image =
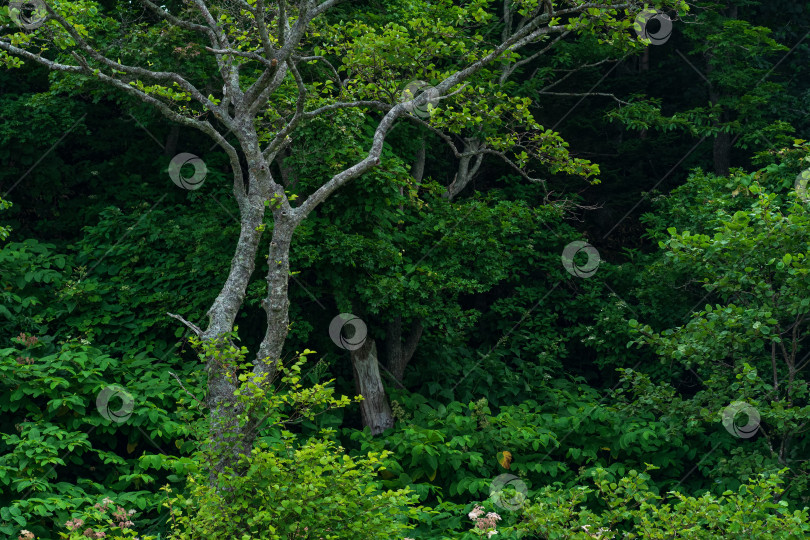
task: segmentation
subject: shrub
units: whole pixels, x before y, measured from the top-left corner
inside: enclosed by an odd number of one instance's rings
[[[172,538],[183,540],[215,538],[252,539],[330,539],[347,538],[358,539],[396,538],[398,533],[411,529],[407,524],[411,499],[406,490],[381,491],[374,479],[380,467],[380,455],[369,454],[367,458],[351,458],[335,443],[324,438],[312,438],[294,450],[295,437],[288,435],[276,443],[261,442],[252,452],[248,472],[243,475],[232,475],[222,478],[217,488],[210,486],[204,478],[190,478],[189,494],[171,497],[167,504],[171,510]]]
[[[388,453],[368,453],[365,457],[351,458],[332,438],[334,430],[323,430],[320,435],[304,441],[286,428],[303,419],[312,420],[316,415],[331,409],[343,407],[353,401],[346,397],[335,398],[329,381],[306,387],[301,383],[301,368],[312,351],[306,350],[287,366],[278,361],[277,368],[282,380],[277,386],[260,384],[264,375],[253,375],[244,359],[247,349],[232,346],[233,335],[221,340],[202,342],[194,340],[195,345],[201,348],[201,356],[214,355],[224,364],[234,368],[230,376],[240,384],[237,394],[241,419],[262,418],[266,421],[249,457],[244,456],[237,467],[238,473],[227,467],[213,482],[208,472],[227,448],[208,439],[196,457],[203,465],[196,474],[190,475],[187,492],[175,494],[167,487],[172,538],[179,540],[229,538],[242,540],[309,539],[357,539],[396,538],[399,533],[411,529],[407,519],[416,515],[417,509],[410,507],[415,498],[407,489],[382,490],[377,476]]]
[[[758,478],[740,486],[737,491],[727,491],[718,497],[707,492],[699,497],[684,495],[674,490],[661,497],[649,488],[650,475],[634,471],[617,482],[610,482],[604,469],[595,471],[596,490],[582,486],[566,489],[547,487],[524,511],[524,520],[516,529],[543,539],[579,539],[598,538],[606,540],[616,538],[661,540],[683,538],[717,539],[740,538],[783,540],[806,538],[810,530],[807,509],[790,511],[787,502],[778,500],[783,491],[780,485],[786,469],[774,474],[762,474]]]

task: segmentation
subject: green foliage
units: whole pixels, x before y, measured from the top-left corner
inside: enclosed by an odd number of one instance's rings
[[[3,241],[7,239],[11,232],[11,228],[7,226],[0,226],[0,241]],[[0,211],[5,210],[11,207],[13,205],[8,201],[4,200],[0,197]]]
[[[581,473],[600,467],[619,477],[633,466],[643,466],[645,459],[654,459],[659,466],[667,468],[667,473],[659,482],[673,482],[679,471],[686,471],[684,438],[676,417],[659,417],[648,402],[630,404],[618,393],[615,406],[602,405],[590,391],[576,397],[576,387],[553,382],[539,393],[543,401],[529,401],[492,410],[485,398],[469,404],[454,403],[432,406],[422,395],[398,396],[393,405],[398,424],[381,439],[354,431],[348,434],[360,443],[361,451],[386,449],[392,452],[384,477],[389,487],[411,487],[425,500],[460,502],[487,494],[494,478],[508,472],[526,481],[530,495],[552,480],[574,486]],[[504,451],[510,454],[508,471],[503,462]],[[650,400],[651,389],[643,388],[643,399]]]
[[[636,38],[634,14],[594,5],[580,17],[553,20],[572,31],[562,40],[540,33],[524,54],[513,50],[389,133],[378,165],[314,210],[293,238],[290,337],[284,361],[258,376],[246,359],[257,343],[193,343],[218,360],[235,386],[240,426],[257,430],[259,442],[236,472],[213,485],[208,474],[228,444],[207,438],[206,371],[192,355],[173,349],[185,333],[167,311],[201,324],[227,272],[238,228],[225,157],[185,128],[179,129],[90,76],[48,73],[0,52],[0,62],[15,70],[0,74],[0,185],[6,198],[0,249],[0,336],[18,338],[0,345],[0,536],[77,539],[102,532],[113,538],[327,538],[472,538],[481,536],[559,538],[798,538],[808,536],[810,387],[807,378],[809,206],[792,191],[797,173],[810,165],[807,143],[787,136],[808,137],[807,9],[793,1],[698,2],[654,2],[676,20],[671,42],[658,47]],[[357,98],[401,103],[409,81],[435,85],[459,66],[490,53],[492,43],[545,1],[393,0],[343,3],[316,20],[300,51],[305,111]],[[226,98],[209,81],[218,68],[194,32],[151,16],[133,21],[129,3],[53,2],[49,4],[118,62],[167,71],[179,69],[218,105]],[[345,307],[361,317],[380,344],[391,320],[425,323],[423,337],[400,385],[386,385],[397,424],[378,437],[362,430],[353,402],[334,393],[354,385],[347,351],[331,348],[326,329],[332,316]],[[302,200],[330,177],[365,156],[381,111],[356,107],[301,120],[271,169],[290,201]],[[71,62],[72,40],[53,19],[37,30],[21,31],[0,11],[3,37],[44,57]],[[470,186],[452,201],[442,196],[458,170],[458,156],[434,130],[442,129],[459,150],[472,139],[527,170],[534,184],[488,153]],[[213,4],[211,12],[236,51],[262,52],[262,36],[251,30],[256,1]],[[167,141],[203,156],[210,171],[203,191],[176,191],[166,177]],[[269,141],[297,109],[297,82],[288,77],[254,121],[262,143]],[[587,281],[569,276],[560,265],[560,250],[574,238],[597,245],[603,260],[597,275]],[[132,84],[184,114],[213,121],[210,111],[175,84],[132,77]],[[265,281],[252,280],[238,319],[245,335],[264,326]],[[489,493],[497,476],[510,473],[526,483],[526,506],[506,512]],[[119,424],[103,416],[95,403],[102,390],[117,384],[133,401],[132,415]],[[723,414],[731,402],[752,405],[759,417],[756,434],[745,440],[731,433],[747,419]],[[713,140],[734,144],[729,176],[711,175]],[[237,56],[243,88],[256,81],[263,65]],[[292,351],[312,342],[325,357],[312,366]],[[416,182],[411,164],[423,143],[427,148],[424,177]],[[166,10],[196,18],[197,9],[169,1]],[[286,2],[288,20],[296,21],[302,2]],[[136,511],[123,530],[119,507]],[[257,257],[256,275],[267,273],[267,260]],[[490,511],[502,519],[478,526]],[[606,213],[579,211],[605,203]],[[277,17],[279,2],[263,3]],[[273,391],[258,390],[269,376]]]
[[[411,499],[404,490],[380,490],[376,484],[376,473],[381,467],[381,456],[370,454],[365,458],[350,458],[334,442],[323,439],[312,439],[300,443],[291,436],[285,436],[279,441],[271,443],[263,442],[253,449],[248,470],[244,475],[226,478],[216,490],[207,484],[207,478],[191,480],[187,494],[172,496],[167,504],[171,511],[172,539],[236,538],[243,539],[345,538],[372,539],[400,534],[411,528],[406,526]]]
[[[5,335],[13,335],[14,331],[43,332],[48,328],[43,314],[44,308],[50,305],[54,298],[54,289],[60,286],[63,282],[68,259],[63,255],[54,252],[55,246],[30,239],[23,242],[9,242],[0,247],[0,275],[0,327],[5,331]]]
[[[663,363],[677,364],[697,375],[702,387],[684,407],[705,421],[714,421],[731,402],[745,402],[759,414],[758,433],[747,453],[738,450],[717,462],[711,476],[737,478],[754,472],[751,463],[771,471],[788,465],[795,495],[803,492],[809,473],[801,457],[807,450],[804,421],[810,409],[804,341],[808,331],[805,318],[810,309],[808,274],[810,212],[794,191],[785,190],[798,171],[774,165],[752,174],[736,173],[723,185],[714,182],[714,213],[699,213],[695,222],[697,232],[668,228],[669,237],[659,242],[663,251],[662,265],[677,270],[706,291],[684,324],[657,332],[648,324],[629,321],[637,334],[636,342],[651,345]],[[691,179],[684,192],[708,188],[702,173]]]
[[[383,463],[388,454],[371,452],[360,458],[351,457],[331,438],[332,432],[326,430],[318,436],[303,440],[286,428],[304,418],[310,419],[328,409],[346,406],[351,401],[346,397],[335,398],[333,389],[325,383],[307,386],[302,383],[301,368],[311,351],[305,351],[286,367],[279,360],[280,389],[267,391],[256,381],[262,376],[243,371],[245,349],[220,341],[195,341],[204,357],[214,356],[232,372],[233,380],[239,380],[238,404],[233,404],[245,412],[244,417],[261,415],[263,422],[257,427],[263,434],[248,456],[243,456],[239,472],[227,471],[213,485],[206,474],[192,475],[185,493],[174,493],[168,488],[169,498],[165,505],[169,508],[172,538],[185,539],[230,538],[248,539],[343,538],[373,539],[401,533],[409,529],[408,520],[417,510],[409,507],[415,502],[407,490],[386,490],[381,488],[377,474],[384,471]],[[206,465],[216,462],[220,453],[230,451],[229,446],[211,440],[199,456]]]
[[[0,349],[0,482],[2,486],[0,532],[9,535],[19,526],[44,537],[86,507],[106,495],[139,511],[137,519],[155,519],[160,497],[148,487],[157,480],[177,482],[185,476],[189,464],[179,459],[171,475],[157,471],[163,458],[153,448],[181,441],[188,433],[188,425],[174,411],[185,396],[171,380],[163,378],[155,369],[160,363],[143,352],[123,359],[110,357],[86,342],[72,341],[57,343],[50,337],[21,334],[15,341],[18,346]],[[131,400],[131,415],[119,423],[104,415],[107,410],[120,410],[126,400]],[[123,390],[107,402],[97,402],[103,389],[116,385]]]
[[[570,489],[549,486],[524,509],[524,521],[515,529],[544,539],[635,538],[653,539],[684,538],[718,539],[733,538],[796,539],[805,537],[810,530],[808,510],[789,512],[787,502],[778,500],[783,491],[781,474],[764,474],[732,491],[725,491],[720,497],[707,494],[695,498],[673,490],[661,496],[651,487],[649,474],[630,471],[628,476],[616,481],[606,479],[604,471],[596,470],[593,477],[596,489],[580,486]],[[592,502],[598,503],[601,507],[594,509]]]
[[[787,83],[766,80],[773,68],[771,62],[778,60],[790,48],[772,39],[771,29],[736,18],[735,10],[701,9],[694,10],[685,18],[691,23],[682,26],[685,38],[690,45],[691,59],[686,58],[690,78],[699,85],[705,85],[709,94],[709,104],[703,98],[699,105],[667,115],[663,113],[664,105],[661,99],[636,95],[628,106],[609,112],[608,118],[622,123],[630,129],[639,131],[653,129],[665,132],[673,130],[682,131],[696,137],[716,137],[722,134],[730,134],[738,148],[759,150],[790,144],[789,134],[795,129],[789,120],[802,121],[792,114],[786,114],[787,102],[777,106],[773,101],[785,99]],[[709,8],[714,2],[705,2]]]
[[[200,220],[180,211],[181,207],[153,208],[146,202],[125,212],[118,208],[108,208],[102,212],[98,223],[87,227],[82,241],[73,247],[77,252],[69,279],[64,279],[57,292],[59,302],[49,307],[49,315],[87,338],[121,351],[144,348],[158,356],[165,355],[173,337],[180,338],[185,330],[167,316],[168,311],[198,321],[213,298],[211,288],[227,269],[227,251],[224,247],[237,225],[219,205],[210,201],[202,204],[212,213],[209,220]],[[188,299],[181,306],[176,303],[178,297]],[[163,269],[155,273],[152,264],[157,264]],[[221,255],[211,257],[212,249]],[[197,197],[191,201],[201,205]]]

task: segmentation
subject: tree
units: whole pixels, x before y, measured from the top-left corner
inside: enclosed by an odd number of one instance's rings
[[[687,17],[681,27],[688,53],[677,60],[680,68],[686,71],[690,83],[687,88],[678,88],[665,100],[655,98],[635,100],[627,107],[610,113],[611,117],[622,120],[629,128],[644,131],[653,128],[663,131],[678,130],[712,141],[712,157],[715,174],[728,176],[732,162],[732,150],[737,147],[745,150],[782,147],[790,144],[793,125],[802,118],[790,112],[792,81],[783,81],[773,73],[791,48],[773,39],[771,29],[757,24],[760,18],[748,11],[757,1],[734,2],[710,0],[695,4],[694,14]],[[663,112],[683,99],[696,105],[672,114]]]
[[[808,207],[805,199],[794,187],[796,175],[807,162],[808,144],[801,142],[774,155],[779,161],[752,173],[737,172],[727,179],[697,172],[663,207],[665,217],[669,207],[688,208],[689,204],[707,204],[708,209],[694,213],[686,224],[675,216],[678,227],[669,227],[660,244],[663,254],[650,269],[659,282],[677,275],[686,277],[683,289],[695,288],[701,292],[684,324],[656,331],[649,325],[630,320],[637,333],[637,342],[651,345],[664,363],[690,371],[699,379],[701,387],[684,408],[692,417],[715,423],[723,410],[723,424],[736,438],[751,439],[751,453],[721,459],[712,469],[712,475],[739,480],[761,468],[771,471],[787,467],[791,481],[789,488],[800,494],[807,490],[808,472],[803,456],[807,453],[808,361],[806,346],[810,300],[808,296]]]
[[[228,154],[233,175],[233,193],[239,208],[241,229],[227,278],[208,312],[208,324],[204,330],[176,316],[205,340],[216,340],[232,331],[254,269],[266,217],[272,222],[268,252],[267,294],[262,303],[268,320],[252,369],[261,385],[271,385],[285,343],[289,324],[290,245],[294,233],[303,220],[337,190],[380,164],[386,137],[400,119],[425,123],[410,112],[441,96],[476,92],[475,78],[487,66],[503,60],[527,45],[569,32],[589,33],[633,47],[636,39],[629,31],[635,14],[644,7],[641,2],[567,2],[554,9],[550,3],[531,0],[512,3],[525,20],[522,26],[489,46],[472,20],[486,22],[496,16],[488,1],[474,0],[458,7],[451,2],[402,1],[385,6],[408,24],[382,23],[361,8],[347,9],[337,0],[193,2],[175,14],[148,0],[140,0],[150,17],[147,23],[130,24],[107,17],[96,4],[84,1],[43,3],[44,13],[25,14],[24,32],[5,25],[0,40],[1,60],[9,67],[19,67],[23,61],[35,62],[84,84],[104,83],[156,108],[170,120],[206,133]],[[272,167],[308,124],[326,120],[343,126],[368,128],[367,148],[349,163],[334,164],[329,178],[304,182],[299,205]],[[241,455],[249,455],[260,420],[234,399],[236,385],[212,356],[207,360],[208,386],[207,404],[211,411],[211,436],[226,450],[211,475],[233,468]],[[404,83],[418,78],[437,81],[431,90],[396,102]],[[437,129],[454,130],[454,122],[469,122],[469,111],[449,112]],[[508,157],[509,139],[505,136],[495,154],[524,167],[525,156]],[[193,50],[181,71],[173,54]],[[685,2],[673,1],[662,4],[685,9]]]

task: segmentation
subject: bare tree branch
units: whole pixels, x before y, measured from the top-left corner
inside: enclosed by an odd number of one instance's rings
[[[265,14],[266,6],[265,8],[264,0],[257,0],[254,15],[256,22],[257,28],[265,55],[265,58],[268,62],[277,61],[275,57],[276,52],[270,41]]]
[[[508,79],[516,70],[518,68],[528,63],[533,61],[546,53],[561,40],[568,36],[572,32],[566,31],[554,38],[547,46],[533,54],[505,67],[500,79],[501,84],[505,83]]]
[[[584,69],[597,66],[609,62],[613,62],[616,60],[610,58],[589,64],[584,64],[579,66],[567,72],[566,75],[555,81],[551,84],[543,88],[541,91],[547,91],[563,82],[567,79],[572,75]]]
[[[572,97],[608,97],[614,100],[620,104],[625,105],[630,103],[620,99],[611,93],[588,92],[582,93],[549,92],[542,91],[537,93],[540,95],[567,96]]]
[[[185,392],[188,395],[202,408],[206,408],[206,405],[202,402],[188,390],[185,387],[182,382],[176,374],[172,372],[168,372],[178,383]]]
[[[351,180],[371,169],[379,163],[385,138],[397,119],[405,110],[404,104],[397,104],[387,113],[379,123],[374,135],[372,145],[365,158],[337,174],[311,194],[300,206],[294,209],[294,217],[299,222],[305,218],[313,209],[335,191]],[[424,95],[419,97],[423,99]]]
[[[149,78],[160,81],[170,81],[175,83],[180,87],[188,92],[202,105],[212,111],[227,124],[228,120],[226,112],[222,111],[220,107],[212,102],[193,85],[177,73],[153,71],[135,66],[125,65],[110,59],[95,50],[80,34],[73,25],[49,6],[45,4],[50,15],[73,39],[79,48],[85,51],[92,59],[113,70],[140,77]]]
[[[321,56],[301,56],[293,55],[293,59],[297,62],[305,62],[320,61],[324,63],[328,66],[331,71],[335,81],[339,87],[343,87],[343,81],[341,81],[340,76],[336,68],[325,57]]]
[[[181,322],[195,333],[198,337],[202,337],[203,331],[199,327],[189,321],[188,321],[181,316],[177,314],[167,313],[167,315]]]
[[[219,55],[229,55],[238,56],[251,59],[259,62],[269,68],[275,67],[277,63],[276,59],[269,60],[263,56],[251,51],[243,51],[235,49],[218,49],[209,47],[205,47],[206,51]]]
[[[298,94],[296,104],[296,109],[292,119],[285,125],[268,145],[262,153],[268,161],[273,161],[275,156],[287,139],[289,133],[297,127],[304,118],[304,109],[308,92],[295,62],[288,60],[287,64],[295,80],[298,90]]]
[[[217,42],[215,33],[208,27],[187,21],[179,18],[166,11],[149,0],[139,0],[140,2],[156,15],[164,19],[173,25],[181,28],[201,33],[207,36],[214,45]]]

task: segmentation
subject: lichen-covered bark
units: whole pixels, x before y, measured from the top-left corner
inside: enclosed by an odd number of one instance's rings
[[[253,205],[249,203],[241,218],[240,233],[228,276],[220,292],[208,312],[209,324],[201,337],[205,340],[219,339],[233,330],[234,322],[243,302],[248,284],[255,268],[256,255],[262,234],[259,228],[263,220],[264,204]],[[222,450],[223,458],[213,465],[212,476],[221,473],[225,467],[235,467],[238,456],[244,452],[248,441],[244,441],[235,420],[240,411],[235,405],[234,396],[236,388],[234,382],[227,377],[227,366],[223,366],[216,357],[211,356],[206,359],[206,366],[208,386],[207,405],[211,413],[211,425],[210,429],[214,450]]]
[[[265,375],[271,380],[275,372],[275,365],[280,358],[283,346],[287,336],[289,324],[289,300],[288,293],[290,269],[289,262],[290,245],[296,224],[285,211],[275,211],[274,216],[274,229],[268,252],[267,294],[262,304],[267,316],[267,325],[265,335],[260,345],[255,364],[254,373]]]
[[[234,176],[233,192],[240,212],[240,233],[227,279],[208,312],[209,322],[204,332],[189,324],[203,340],[219,340],[232,331],[255,266],[266,202],[271,199],[274,225],[268,253],[267,297],[263,301],[268,323],[253,369],[258,375],[272,375],[286,339],[288,327],[289,250],[296,226],[315,208],[347,183],[379,165],[385,139],[399,118],[407,114],[410,106],[426,105],[428,93],[408,103],[392,104],[376,100],[340,101],[306,110],[308,89],[298,67],[320,57],[305,57],[300,46],[314,19],[342,2],[338,0],[276,3],[278,19],[271,22],[264,2],[251,9],[261,46],[248,52],[232,41],[234,35],[204,0],[193,0],[193,18],[177,15],[150,0],[139,0],[142,5],[163,22],[196,34],[219,78],[214,88],[223,83],[221,100],[202,90],[178,72],[158,71],[117,61],[115,51],[75,26],[71,16],[45,3],[51,30],[58,28],[63,43],[72,42],[56,62],[29,45],[42,39],[52,45],[57,34],[38,31],[37,39],[21,43],[11,34],[0,37],[0,51],[57,72],[89,77],[155,108],[171,121],[207,134],[227,153]],[[325,181],[294,209],[290,206],[281,184],[273,181],[269,165],[292,142],[301,123],[343,109],[374,110],[381,113],[367,155]],[[244,426],[236,425],[241,409],[235,406],[235,383],[227,377],[230,367],[222,365],[216,354],[206,359],[212,440],[215,448],[227,450],[212,470],[212,479],[251,450],[258,426],[250,418]],[[587,18],[573,26],[551,23],[551,8],[532,11],[489,52],[438,82],[434,88],[437,95],[447,95],[465,81],[509,52],[537,42],[547,35],[561,35],[592,24]],[[393,424],[378,369],[375,344],[371,339],[366,347],[351,354],[366,403],[363,408],[366,422],[377,433]],[[271,136],[269,143],[256,134],[257,119],[268,108],[275,92],[291,77],[297,87],[295,110],[281,115],[283,125],[262,134]],[[474,146],[475,152],[454,153],[461,158],[458,179],[447,193],[452,200],[474,176],[485,151],[481,144],[469,139],[466,147]],[[200,107],[178,107],[171,91],[181,92]],[[559,12],[562,16],[584,13],[597,4],[584,3]],[[600,9],[626,9],[636,3],[599,4]],[[248,77],[239,76],[247,58],[254,64]],[[512,67],[530,61],[531,57],[515,62]],[[414,171],[418,181],[422,174],[419,167]],[[242,171],[242,159],[247,162],[248,171]]]

